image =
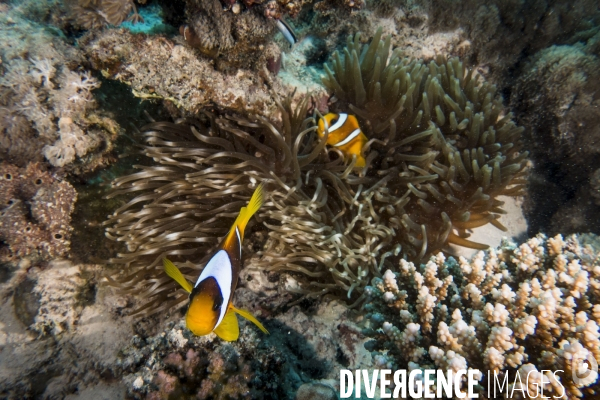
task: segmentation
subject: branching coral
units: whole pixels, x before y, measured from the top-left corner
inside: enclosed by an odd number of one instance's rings
[[[597,388],[596,373],[576,382],[571,373],[586,356],[600,357],[600,336],[597,311],[600,300],[600,249],[586,244],[583,238],[572,236],[566,239],[559,235],[550,239],[540,235],[518,246],[506,240],[499,249],[478,253],[472,260],[447,258],[440,253],[421,266],[401,260],[397,273],[388,270],[382,278],[376,278],[367,290],[370,300],[366,306],[370,334],[388,343],[382,347],[392,352],[385,357],[401,369],[410,362],[413,368],[473,368],[489,374],[497,373],[508,374],[508,383],[519,385],[515,378],[516,370],[524,377],[530,371],[537,371],[536,382],[545,381],[544,395],[562,397],[564,386],[568,398],[581,397]],[[560,371],[557,380],[552,374],[542,370]]]
[[[110,218],[108,236],[126,242],[130,250],[114,262],[126,264],[124,275],[119,278],[127,290],[153,297],[146,310],[156,311],[184,301],[186,296],[163,301],[174,286],[162,273],[159,262],[162,254],[188,263],[183,273],[190,274],[205,262],[210,249],[231,225],[231,219],[259,180],[268,182],[269,199],[259,214],[268,233],[267,243],[256,243],[258,251],[250,264],[263,269],[294,272],[309,279],[299,292],[309,296],[340,295],[357,304],[365,299],[364,288],[373,276],[379,276],[401,256],[421,259],[451,243],[475,247],[483,246],[467,240],[468,230],[490,223],[502,228],[497,219],[502,212],[498,195],[519,195],[523,181],[514,178],[522,171],[526,154],[518,153],[520,129],[506,116],[501,116],[502,109],[491,85],[482,84],[456,59],[425,65],[400,59],[395,51],[389,64],[382,65],[389,51],[389,39],[381,43],[379,32],[371,45],[362,50],[362,65],[357,54],[358,38],[348,44],[352,48],[342,66],[339,55],[327,82],[334,87],[340,108],[344,103],[361,118],[369,141],[366,167],[356,173],[354,160],[346,166],[338,150],[325,148],[326,136],[320,140],[315,132],[315,118],[305,119],[308,97],[294,110],[289,97],[279,104],[281,123],[274,123],[263,117],[217,116],[206,113],[193,126],[158,123],[148,126],[146,154],[160,164],[115,182],[116,194],[138,194]],[[356,86],[349,84],[355,75]]]

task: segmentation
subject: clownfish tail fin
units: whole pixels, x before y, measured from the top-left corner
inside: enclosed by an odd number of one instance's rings
[[[246,226],[250,219],[261,207],[263,203],[264,199],[264,184],[260,183],[255,190],[247,206],[241,208],[240,212],[234,224],[234,228],[238,227],[241,235],[243,236]]]

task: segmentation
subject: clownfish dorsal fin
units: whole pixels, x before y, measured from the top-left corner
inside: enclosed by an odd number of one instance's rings
[[[244,237],[244,232],[247,224],[251,217],[259,210],[263,203],[264,199],[264,184],[260,183],[256,188],[247,206],[241,208],[239,213],[226,239],[224,248],[230,248],[231,241],[235,235],[236,228],[237,228],[240,236],[239,240],[240,244]]]
[[[261,207],[263,203],[264,199],[264,184],[260,183],[256,188],[247,206],[242,208],[234,224],[234,226],[238,227],[243,238],[244,231],[247,224],[250,219]]]
[[[260,330],[266,334],[269,334],[268,330],[249,312],[245,310],[241,309],[238,309],[231,305],[231,309],[236,313],[247,319],[256,325]]]
[[[192,291],[192,286],[185,278],[178,268],[169,260],[167,258],[163,258],[163,265],[166,273],[173,279],[178,283],[179,283],[181,287],[189,293],[193,292]]]
[[[239,328],[238,324],[237,317],[233,311],[229,309],[224,317],[222,321],[214,330],[215,334],[222,339],[226,341],[234,341],[238,339],[239,335]]]

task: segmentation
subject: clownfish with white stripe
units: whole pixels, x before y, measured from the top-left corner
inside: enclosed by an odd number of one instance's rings
[[[350,159],[356,155],[356,160],[355,167],[360,168],[365,166],[365,159],[362,154],[362,150],[368,139],[364,134],[360,128],[358,121],[355,116],[344,113],[337,114],[333,113],[328,113],[319,120],[317,132],[321,138],[325,135],[325,123],[329,133],[326,144],[339,149],[344,155],[345,159]]]
[[[234,293],[242,266],[242,244],[245,228],[249,220],[259,209],[263,203],[263,184],[261,183],[255,190],[247,206],[242,208],[229,232],[220,245],[218,250],[210,259],[201,273],[194,287],[189,283],[180,271],[172,262],[164,257],[163,262],[165,272],[190,294],[188,308],[186,314],[186,325],[196,336],[202,336],[214,332],[222,339],[228,341],[236,341],[239,336],[239,328],[236,313],[249,320],[265,333],[269,333],[259,321],[247,311],[234,307],[232,303]]]

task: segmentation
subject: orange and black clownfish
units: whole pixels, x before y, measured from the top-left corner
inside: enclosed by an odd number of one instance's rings
[[[354,154],[356,157],[355,167],[365,167],[365,159],[362,154],[363,147],[368,140],[360,128],[356,117],[343,113],[338,114],[332,113],[328,113],[319,120],[317,132],[321,138],[325,133],[325,126],[324,119],[327,124],[329,133],[327,140],[327,144],[339,149],[347,159],[351,159]]]
[[[214,332],[222,339],[228,341],[236,341],[240,335],[236,313],[251,321],[262,331],[268,334],[268,332],[260,322],[247,311],[238,309],[232,305],[233,294],[236,288],[240,271],[242,267],[242,243],[246,225],[252,216],[261,206],[263,202],[263,184],[259,184],[246,207],[242,207],[236,220],[216,252],[206,264],[193,288],[175,265],[167,259],[163,259],[163,263],[166,273],[177,282],[189,293],[189,304],[186,314],[186,325],[196,336],[202,336]]]

